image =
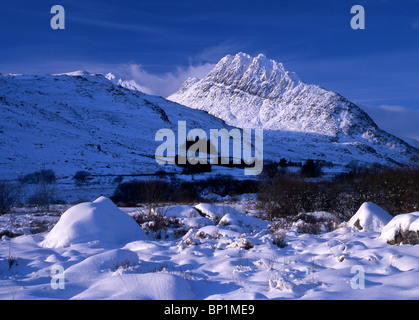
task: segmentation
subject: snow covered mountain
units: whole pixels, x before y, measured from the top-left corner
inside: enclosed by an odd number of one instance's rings
[[[122,80],[121,78],[117,79],[117,78],[114,74],[110,73],[109,73],[104,77],[113,83],[114,84],[118,86],[132,90],[136,90],[140,91],[137,87],[130,83],[130,82]]]
[[[318,86],[305,83],[294,73],[286,70],[282,64],[268,59],[262,54],[252,57],[244,53],[239,53],[234,56],[229,55],[220,60],[213,70],[202,79],[188,78],[177,92],[168,97],[169,100],[197,109],[205,111],[224,120],[229,125],[244,128],[265,128],[265,141],[269,146],[266,153],[273,157],[282,156],[295,159],[312,158],[347,162],[353,160],[364,162],[376,162],[388,164],[401,163],[411,163],[418,155],[419,150],[378,128],[372,119],[360,108],[337,93],[330,91]]]
[[[167,128],[177,132],[178,120],[186,121],[188,131],[192,128],[201,128],[205,130],[212,128],[230,128],[221,120],[201,111],[188,108],[155,96],[150,96],[134,90],[129,90],[100,74],[93,74],[83,71],[53,75],[0,75],[0,179],[15,178],[20,175],[34,172],[43,168],[52,169],[59,175],[72,175],[79,170],[87,170],[96,174],[109,174],[114,175],[140,173],[153,173],[163,168],[155,162],[155,149],[163,143],[155,141],[156,131]]]
[[[52,169],[60,176],[72,176],[77,170],[86,170],[96,174],[119,175],[124,174],[153,173],[162,169],[155,159],[155,150],[163,143],[155,141],[156,132],[165,127],[177,133],[178,121],[186,121],[188,130],[199,128],[205,130],[238,127],[264,128],[264,160],[285,158],[294,161],[303,161],[309,159],[321,159],[345,166],[355,160],[357,164],[370,163],[398,164],[410,163],[419,151],[403,141],[379,129],[364,111],[337,94],[302,82],[295,74],[288,72],[279,64],[261,55],[253,59],[245,54],[225,57],[203,80],[190,79],[186,81],[181,90],[169,98],[180,104],[155,96],[144,94],[111,74],[91,74],[85,71],[48,75],[0,75],[0,179],[10,179],[45,168]],[[164,170],[177,169],[172,166]]]

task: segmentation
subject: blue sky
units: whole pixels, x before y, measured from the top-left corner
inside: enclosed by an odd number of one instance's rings
[[[419,21],[419,0],[295,0],[291,1],[181,0],[174,1],[110,0],[60,1],[34,0],[2,0],[0,14],[0,73],[58,73],[81,69],[93,72],[112,72],[125,79],[135,81],[145,92],[166,96],[176,90],[188,76],[204,76],[222,56],[242,51],[254,55],[262,52],[270,58],[284,63],[286,68],[296,72],[304,80],[337,92],[366,109],[379,124],[392,133],[419,138]],[[50,8],[56,4],[63,5],[66,15],[66,30],[52,30],[50,26]],[[366,17],[366,30],[354,30],[350,28],[351,7],[357,4],[364,5]]]

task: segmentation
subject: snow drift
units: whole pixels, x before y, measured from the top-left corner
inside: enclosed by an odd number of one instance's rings
[[[381,232],[384,227],[393,217],[386,211],[377,205],[373,203],[369,202],[364,202],[353,217],[349,220],[348,224],[361,230],[366,231]]]
[[[194,206],[194,208],[204,216],[214,221],[218,221],[225,215],[229,213],[236,215],[242,215],[242,214],[233,208],[229,206],[219,205],[215,205],[207,203],[200,203]]]
[[[41,244],[42,246],[51,248],[67,246],[72,244],[81,243],[94,242],[98,244],[123,244],[138,240],[145,240],[146,236],[144,232],[134,219],[119,209],[112,201],[105,197],[101,197],[92,202],[81,203],[67,210],[61,217],[59,221],[49,233]]]
[[[117,208],[107,198],[100,198],[94,202],[75,206],[63,214],[59,223],[46,238],[51,246],[66,242],[68,234],[72,235],[68,242],[70,247],[40,247],[41,234],[26,235],[0,241],[0,299],[118,299],[221,300],[290,299],[330,300],[418,299],[419,258],[417,246],[410,245],[390,246],[385,240],[399,237],[409,230],[419,235],[419,213],[401,214],[390,221],[383,229],[381,236],[376,232],[359,232],[344,223],[329,232],[300,233],[301,223],[334,221],[335,216],[327,212],[314,212],[301,214],[287,223],[260,220],[247,202],[235,203],[234,207],[202,204],[198,206],[211,217],[221,217],[218,224],[192,205],[165,207],[161,213],[179,220],[177,228],[167,227],[167,235],[182,230],[187,234],[178,233],[179,237],[127,242],[131,238],[141,238],[141,232],[129,216],[134,213],[134,208]],[[64,269],[65,290],[51,290],[51,270],[57,264]],[[372,204],[364,204],[359,211],[360,224],[367,228],[372,225],[363,220],[374,219],[378,209]],[[365,289],[353,290],[353,266],[362,266],[365,270]],[[89,237],[82,239],[78,238],[83,227],[89,231]],[[100,241],[100,246],[87,242],[73,245],[74,241],[89,241]],[[149,214],[147,210],[136,208],[137,213]],[[46,214],[45,219],[52,218]]]
[[[414,212],[412,213],[402,214],[395,217],[383,228],[380,238],[386,240],[390,244],[397,244],[401,243],[408,244],[419,244],[419,212]]]
[[[160,273],[150,273],[146,274],[124,274],[100,280],[85,291],[80,294],[73,297],[73,299],[96,300],[108,299],[111,300],[190,300],[194,298],[194,294],[191,290],[189,283],[181,277],[176,275]]]

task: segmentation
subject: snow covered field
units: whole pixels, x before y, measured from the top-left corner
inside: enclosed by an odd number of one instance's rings
[[[92,202],[53,208],[60,213],[40,214],[29,213],[28,209],[0,217],[2,228],[23,235],[12,239],[3,236],[0,243],[0,299],[168,299],[172,300],[233,299],[243,300],[264,299],[419,299],[419,246],[402,244],[394,245],[387,244],[402,231],[418,232],[419,228],[419,212],[392,217],[376,205],[366,202],[349,222],[341,222],[328,212],[317,212],[301,215],[299,219],[271,222],[261,219],[261,214],[255,210],[250,196],[234,203],[179,205],[160,208],[158,213],[171,223],[156,231],[156,222],[138,219],[145,213],[144,208],[117,208],[109,199],[102,197]],[[33,234],[31,227],[44,225],[41,233]],[[303,230],[315,230],[317,234],[299,233]]]

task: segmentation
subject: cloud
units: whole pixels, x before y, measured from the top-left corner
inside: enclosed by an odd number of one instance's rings
[[[112,72],[124,80],[135,86],[141,91],[145,93],[167,97],[179,89],[186,79],[193,77],[200,79],[206,76],[215,66],[218,61],[227,54],[234,54],[244,49],[246,44],[235,42],[230,39],[216,45],[207,47],[196,54],[188,58],[189,66],[177,66],[174,71],[159,74],[151,73],[145,70],[143,65],[134,63],[122,64],[113,67]]]
[[[405,137],[419,140],[419,110],[414,110],[398,105],[380,105],[376,106],[370,105],[361,106],[373,119],[380,128],[390,133],[402,138]]]
[[[152,34],[158,33],[158,30],[154,27],[144,25],[124,23],[118,22],[114,22],[97,19],[82,18],[74,17],[70,17],[68,20],[79,24],[91,27],[91,26],[96,27],[112,30],[126,31],[135,32],[144,32]]]
[[[142,64],[132,63],[100,63],[91,61],[57,60],[41,63],[34,63],[29,67],[23,67],[18,64],[11,68],[10,65],[4,66],[0,63],[0,69],[2,73],[40,74],[56,74],[82,70],[93,73],[100,73],[104,75],[108,73],[112,73],[118,78],[134,86],[139,90],[147,94],[166,97],[178,90],[186,79],[190,77],[203,78],[214,68],[215,64],[202,62],[200,63],[191,63],[186,66],[176,66],[173,71],[161,73],[151,73],[144,68]]]
[[[208,47],[204,49],[195,56],[191,61],[204,61],[213,63],[218,61],[225,56],[229,54],[235,54],[241,51],[245,51],[249,44],[242,42],[241,43],[232,40],[228,40],[213,46]]]
[[[141,91],[148,94],[157,95],[167,97],[179,89],[186,79],[193,77],[200,79],[204,77],[213,69],[220,59],[229,54],[235,54],[245,48],[247,44],[235,42],[230,39],[216,45],[207,47],[188,59],[189,66],[177,66],[174,71],[158,74],[146,71],[143,65],[134,63],[120,64],[113,67],[111,72],[115,73],[119,77],[135,86]]]
[[[166,97],[178,90],[186,79],[190,77],[202,78],[216,66],[210,63],[201,63],[203,64],[190,65],[186,67],[177,67],[175,71],[162,74],[155,74],[147,72],[140,64],[124,64],[116,66],[115,67],[113,72],[119,77],[138,88],[141,91],[147,94],[158,95]]]

